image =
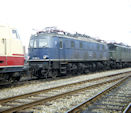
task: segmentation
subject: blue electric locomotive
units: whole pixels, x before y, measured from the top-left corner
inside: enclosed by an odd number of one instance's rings
[[[30,39],[29,50],[29,63],[30,69],[33,75],[41,78],[46,77],[44,78],[50,77],[54,78],[58,75],[65,74],[79,74],[86,73],[90,71],[94,71],[102,69],[105,69],[109,63],[108,62],[109,56],[108,47],[106,43],[97,41],[97,40],[90,37],[89,36],[76,33],[77,34],[72,34],[62,31],[54,29],[49,30],[37,32],[34,36],[33,34]]]
[[[46,77],[44,78],[50,77],[55,78],[57,75],[62,74],[79,74],[86,73],[90,71],[93,71],[103,69],[109,64],[108,62],[109,56],[108,51],[108,47],[106,43],[102,43],[86,35],[82,35],[77,33],[76,34],[72,34],[61,31],[55,29],[51,30],[41,31],[36,34],[31,36],[30,40],[29,49],[29,63],[30,69],[33,75],[41,78]]]

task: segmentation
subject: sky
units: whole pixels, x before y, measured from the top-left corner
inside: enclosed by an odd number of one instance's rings
[[[50,26],[56,26],[56,27],[65,31],[74,33],[75,32],[86,34],[93,37],[108,41],[122,42],[131,46],[131,0],[0,0],[0,25],[7,25],[15,27],[18,31],[24,46],[25,45],[27,49],[28,47],[29,39],[32,33],[33,33],[40,30]]]

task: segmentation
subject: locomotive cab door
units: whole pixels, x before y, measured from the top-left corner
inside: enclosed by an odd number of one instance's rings
[[[65,60],[65,48],[64,50],[65,46],[64,43],[63,38],[59,38],[59,57],[60,61],[63,60]]]
[[[64,39],[63,38],[59,38],[59,56],[60,70],[61,75],[62,74],[66,74],[67,73],[67,69],[66,62],[64,62],[65,60],[65,46]]]
[[[7,63],[6,58],[6,39],[5,38],[1,38],[0,36],[0,66],[6,66],[6,61]]]

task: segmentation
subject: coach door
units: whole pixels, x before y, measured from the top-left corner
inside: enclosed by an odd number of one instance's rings
[[[5,66],[6,64],[6,39],[5,38],[1,38],[0,36],[0,66]]]

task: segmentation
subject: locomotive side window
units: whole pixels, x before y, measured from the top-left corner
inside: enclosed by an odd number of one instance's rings
[[[63,47],[63,43],[61,39],[60,41],[60,49],[64,48]]]
[[[87,43],[87,49],[90,50],[91,46],[90,48],[90,43]]]
[[[69,40],[65,40],[65,46],[66,48],[70,48],[70,45]]]
[[[97,49],[100,50],[100,46],[101,45],[97,44]]]
[[[16,30],[12,30],[12,32],[13,38],[18,39],[19,39],[19,35],[18,35]]]
[[[102,49],[105,50],[105,46],[103,45],[102,44]]]
[[[71,41],[71,48],[75,48],[75,44],[74,41]]]
[[[30,42],[29,47],[32,48],[33,48],[33,44],[34,40],[30,40]]]
[[[80,42],[80,48],[83,48],[83,44],[84,43]]]

